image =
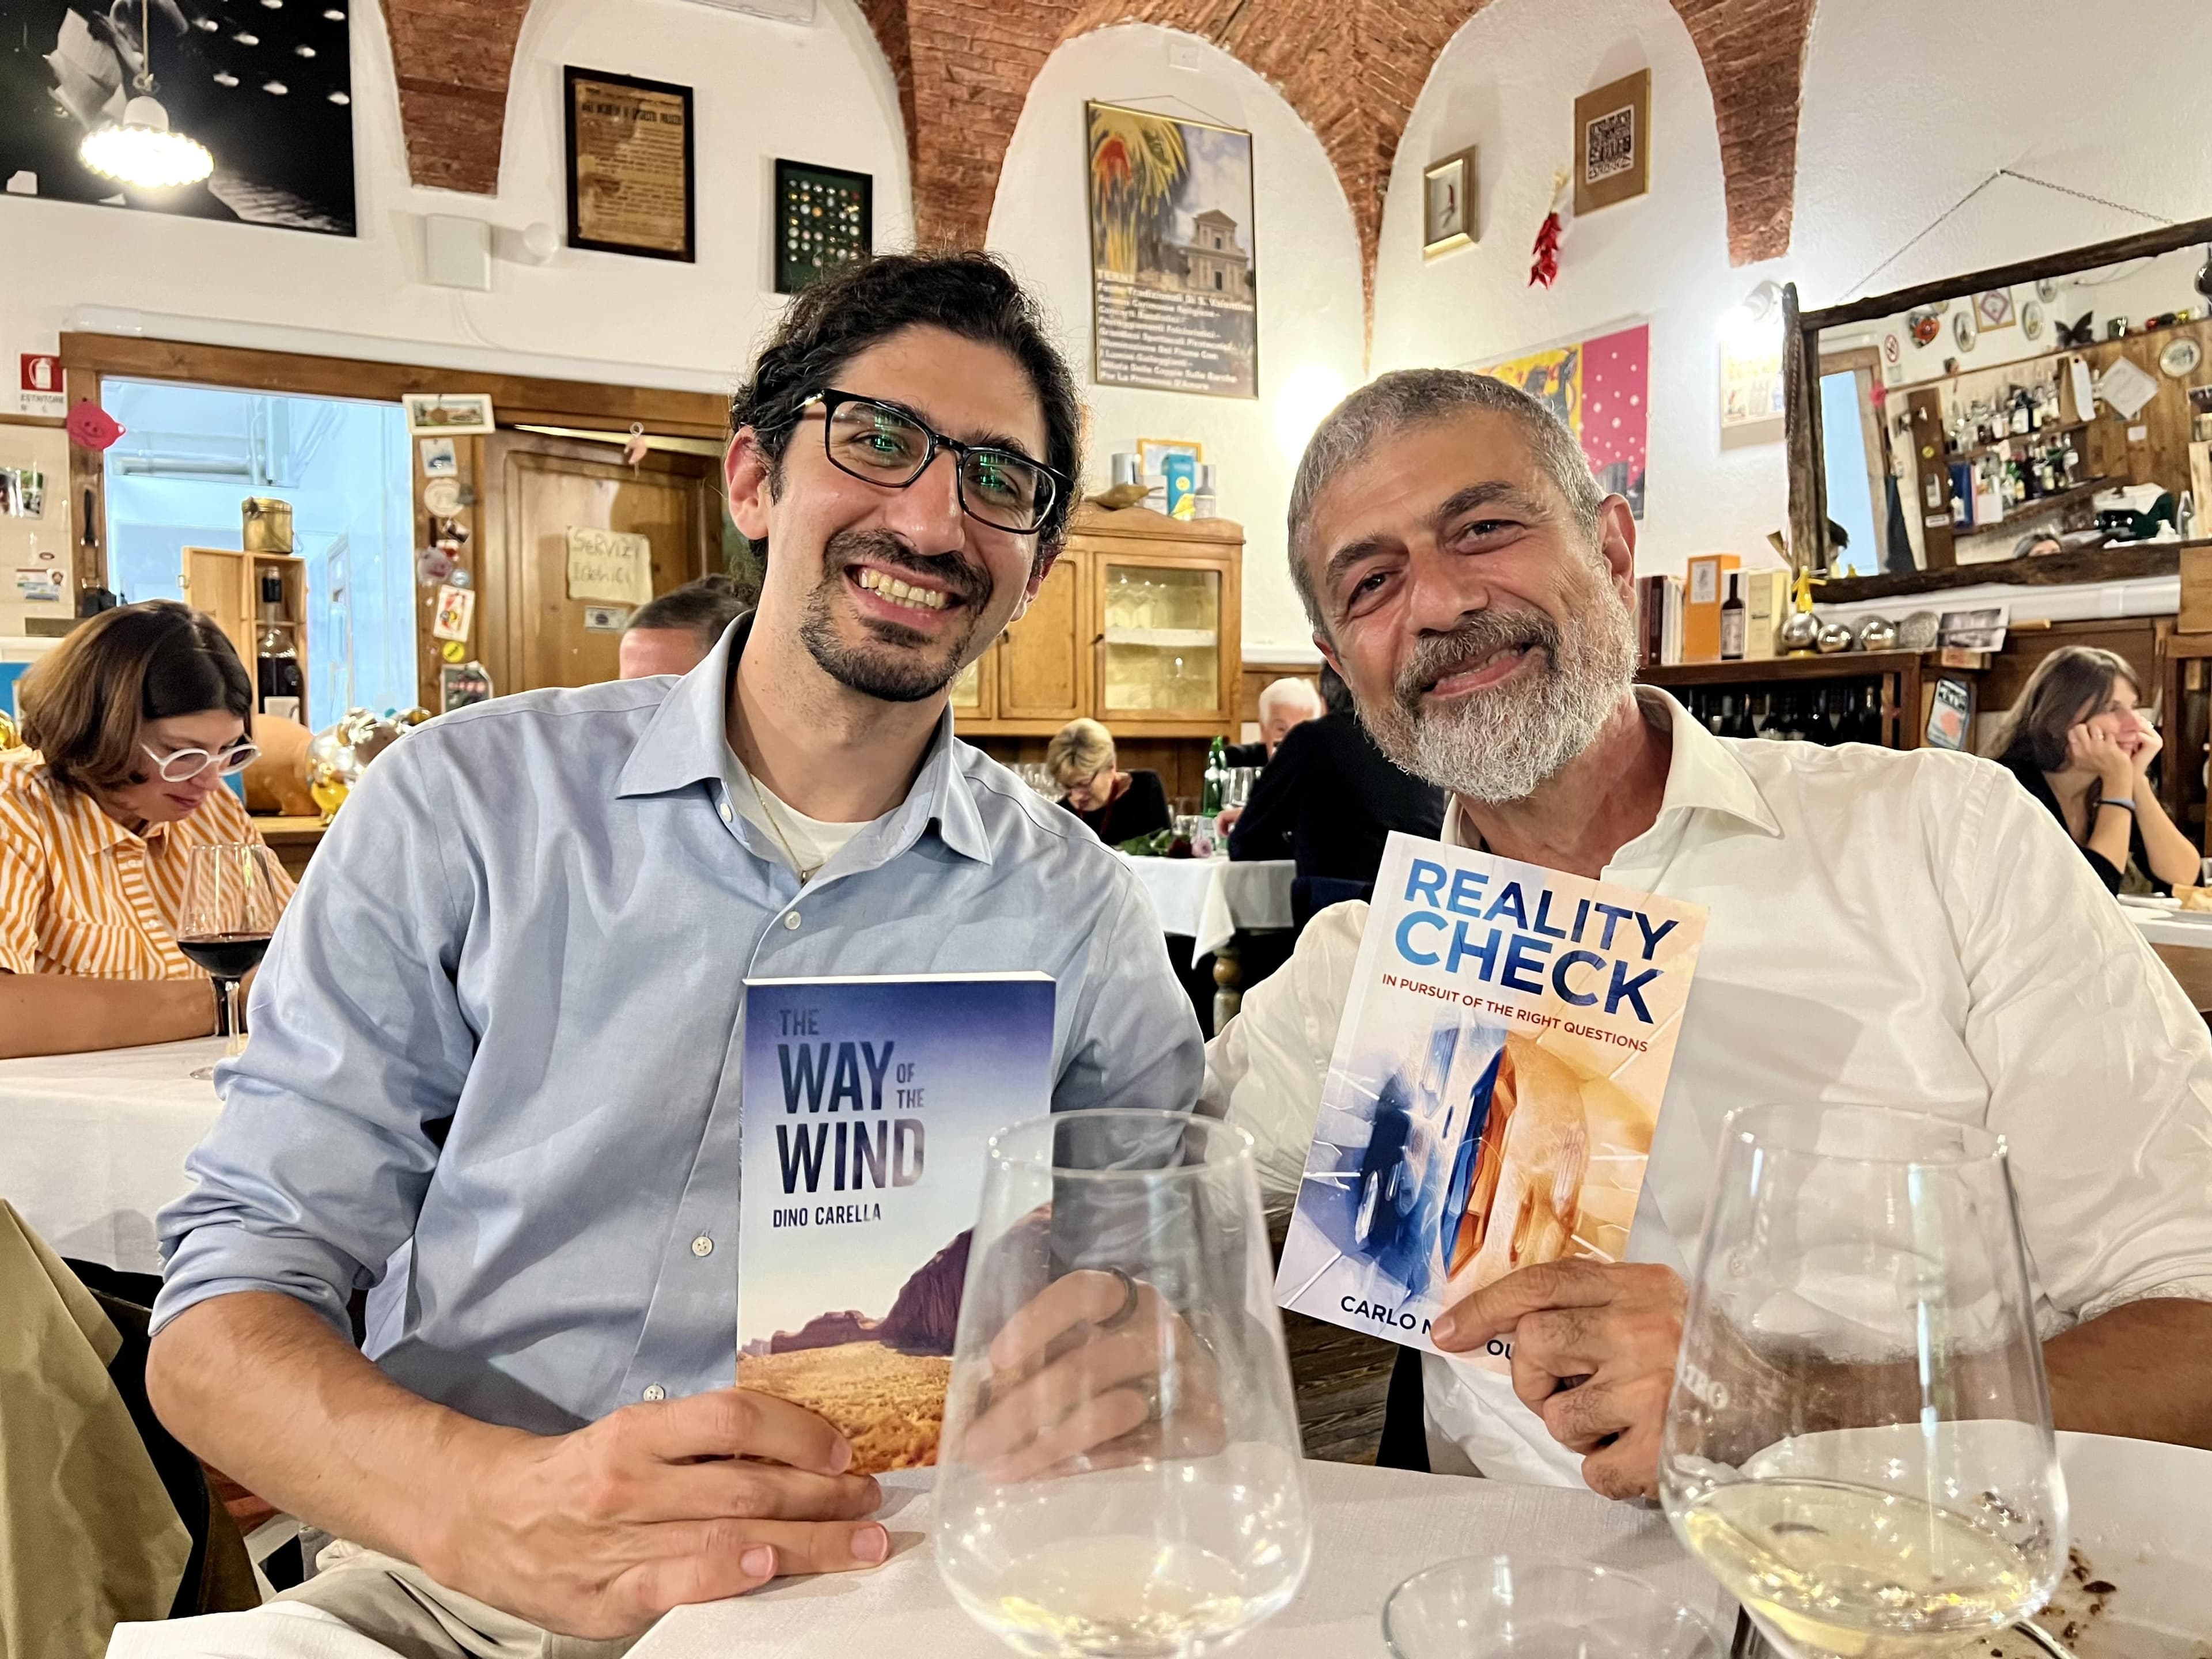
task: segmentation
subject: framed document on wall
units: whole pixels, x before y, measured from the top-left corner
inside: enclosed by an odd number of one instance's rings
[[[693,91],[685,87],[568,66],[564,71],[568,247],[691,262],[695,260],[695,220]]]
[[[1576,99],[1575,113],[1578,151],[1574,205],[1577,216],[1647,193],[1650,176],[1650,72],[1647,68]]]

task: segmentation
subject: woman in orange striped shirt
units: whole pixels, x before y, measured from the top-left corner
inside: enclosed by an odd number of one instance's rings
[[[216,998],[208,978],[184,958],[174,940],[191,847],[260,840],[240,802],[222,781],[251,761],[252,684],[229,641],[212,619],[170,600],[114,608],[83,623],[18,681],[22,738],[37,754],[0,763],[0,1057],[73,1052],[207,1036],[216,1027]]]

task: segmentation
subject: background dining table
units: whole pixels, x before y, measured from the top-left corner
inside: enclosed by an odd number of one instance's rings
[[[191,1075],[222,1057],[227,1039],[210,1036],[188,1042],[83,1054],[0,1060],[0,1192],[57,1254],[131,1273],[159,1273],[155,1219],[160,1209],[189,1189],[184,1158],[213,1126],[221,1107],[212,1081]]]
[[[1296,868],[1291,860],[1232,861],[1224,855],[1207,859],[1152,857],[1116,853],[1147,892],[1166,934],[1192,938],[1191,965],[1225,947],[1237,933],[1288,929],[1292,925],[1291,887]]]

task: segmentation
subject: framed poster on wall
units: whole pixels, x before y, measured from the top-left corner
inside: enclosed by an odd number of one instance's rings
[[[212,6],[62,0],[0,0],[0,190],[9,194],[350,236],[356,220],[349,22],[343,5],[257,5],[232,26],[217,27]],[[214,167],[204,181],[160,189],[138,189],[94,171],[79,155],[86,135],[119,122],[143,64],[172,129],[206,148]]]
[[[1603,334],[1555,345],[1478,368],[1524,391],[1552,408],[1577,435],[1602,489],[1625,497],[1638,520],[1644,518],[1649,422],[1649,324],[1640,323]]]
[[[775,164],[775,292],[794,295],[832,269],[871,257],[872,229],[872,178],[866,173],[778,159]]]
[[[1092,261],[1093,377],[1097,384],[1256,398],[1256,289],[1251,137],[1249,132],[1092,101],[1085,106],[1088,201]]]
[[[689,88],[568,65],[563,68],[568,247],[689,262],[696,260],[693,93]]]
[[[1574,207],[1577,216],[1647,193],[1650,181],[1650,70],[1644,69],[1578,97],[1574,104],[1577,154]]]

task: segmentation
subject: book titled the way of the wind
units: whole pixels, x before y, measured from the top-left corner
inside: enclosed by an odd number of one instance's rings
[[[1395,832],[1387,845],[1322,1094],[1319,1121],[1280,1262],[1277,1293],[1283,1307],[1434,1352],[1430,1328],[1443,1308],[1523,1267],[1571,1257],[1623,1260],[1705,924],[1703,908]],[[1510,1348],[1501,1341],[1472,1359],[1495,1370],[1510,1370]]]
[[[738,1382],[808,1406],[854,1441],[855,1472],[868,1473],[934,1462],[971,1231],[978,1217],[989,1136],[1000,1128],[1051,1110],[1054,985],[1048,975],[749,980],[746,988],[738,1307]]]

